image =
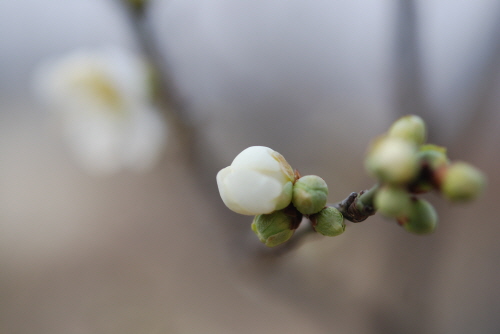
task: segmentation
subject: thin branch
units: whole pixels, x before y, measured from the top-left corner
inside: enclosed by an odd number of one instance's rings
[[[147,19],[147,2],[141,2],[141,6],[138,7],[126,1],[120,0],[119,3],[124,11],[130,25],[135,38],[143,54],[147,59],[152,69],[152,78],[155,84],[155,97],[158,103],[164,110],[167,114],[169,122],[172,123],[177,131],[176,136],[185,146],[187,152],[192,152],[194,131],[187,116],[182,102],[175,90],[172,77],[164,65],[164,60],[154,38]]]
[[[369,190],[365,190],[358,193],[353,192],[344,200],[333,205],[332,206],[336,208],[341,212],[345,219],[355,223],[361,222],[365,220],[376,213],[376,211],[373,205],[373,199],[375,194],[379,187],[380,186],[376,185]]]
[[[418,29],[418,21],[417,4],[415,0],[404,0],[396,2],[397,11],[396,15],[395,38],[395,70],[396,76],[394,84],[395,98],[395,110],[398,116],[409,114],[415,114],[427,119],[432,119],[432,112],[428,103],[425,98],[422,74],[421,51]],[[429,133],[434,133],[431,122],[429,130],[428,128]]]
[[[335,207],[341,212],[345,219],[354,223],[360,223],[376,213],[373,204],[373,199],[375,194],[379,188],[379,185],[375,185],[371,189],[362,191],[358,193],[354,192],[349,195],[343,200],[335,204],[329,206]],[[304,216],[300,224],[301,226],[296,231],[292,238],[285,243],[275,248],[263,250],[257,254],[258,258],[272,259],[283,256],[294,250],[295,250],[305,243],[306,239],[310,240],[312,235],[317,235],[308,217]],[[303,226],[304,220],[309,222],[308,226]]]
[[[498,93],[500,58],[500,4],[496,3],[495,13],[496,15],[493,27],[489,33],[487,42],[478,62],[480,65],[478,70],[473,74],[466,74],[468,78],[476,76],[478,82],[469,101],[469,111],[466,115],[466,119],[462,122],[463,126],[461,130],[457,132],[460,135],[455,145],[464,151],[468,151],[477,146],[477,141],[480,140],[484,127],[490,121],[492,105],[496,100]]]

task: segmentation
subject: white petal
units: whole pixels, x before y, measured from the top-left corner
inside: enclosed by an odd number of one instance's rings
[[[166,125],[149,100],[150,96],[149,73],[144,60],[139,56],[124,49],[109,47],[95,50],[77,50],[65,56],[43,63],[35,74],[34,83],[36,92],[52,110],[57,111],[64,127],[66,139],[76,159],[88,170],[102,172],[116,171],[126,167],[138,170],[148,169],[156,162],[163,148],[166,135]]]
[[[275,210],[275,199],[282,193],[282,185],[274,179],[250,170],[232,169],[232,172],[224,180],[225,189],[228,193],[228,197],[240,207],[247,212],[242,214],[252,215],[269,213]]]
[[[162,151],[166,143],[167,129],[166,125],[160,114],[156,110],[142,106],[136,106],[135,109],[142,111],[131,115],[130,116],[129,124],[126,130],[124,141],[121,146],[122,150],[122,159],[124,165],[136,170],[141,171],[151,169],[155,163],[159,160]]]
[[[230,192],[225,183],[225,179],[232,173],[231,166],[225,168],[218,172],[216,179],[217,179],[217,183],[220,195],[225,205],[231,210],[237,213],[248,215],[253,215],[237,204],[231,197]]]
[[[105,174],[117,171],[120,167],[121,162],[120,155],[120,147],[122,140],[122,130],[119,124],[110,120],[79,117],[74,117],[67,120],[64,130],[64,134],[72,154],[77,161],[88,171],[97,174]]]
[[[102,65],[103,69],[107,75],[113,82],[117,89],[123,93],[123,98],[132,101],[143,101],[148,99],[149,95],[149,87],[148,83],[149,77],[148,67],[143,59],[137,55],[125,49],[110,46],[101,50],[99,55],[102,60]]]
[[[275,151],[267,147],[261,146],[252,146],[242,151],[233,161],[231,165],[235,168],[244,168],[256,170],[269,171],[282,171],[279,163],[272,155]]]

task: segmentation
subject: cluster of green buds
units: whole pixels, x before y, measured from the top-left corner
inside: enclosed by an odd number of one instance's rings
[[[223,169],[217,174],[217,183],[221,197],[228,208],[240,214],[255,216],[251,227],[261,241],[267,246],[272,247],[282,244],[290,239],[303,220],[309,220],[314,231],[326,236],[335,236],[341,234],[345,229],[344,218],[338,209],[326,206],[328,193],[327,183],[319,176],[309,175],[301,177],[299,173],[292,168],[281,154],[267,147],[259,146],[253,146],[244,150],[235,158],[230,166]]]
[[[310,175],[302,176],[292,168],[281,154],[267,147],[259,146],[249,147],[236,156],[231,165],[221,170],[217,175],[217,183],[222,200],[227,207],[236,213],[254,216],[251,228],[266,246],[272,247],[282,244],[290,239],[302,221],[309,221],[313,231],[326,236],[338,236],[346,230],[345,219],[355,223],[363,221],[376,212],[395,220],[408,231],[417,234],[425,234],[433,232],[437,223],[437,213],[427,200],[417,197],[421,194],[435,189],[450,201],[461,202],[475,199],[481,192],[485,184],[485,178],[481,172],[474,167],[464,162],[452,162],[448,159],[445,148],[431,144],[426,144],[426,125],[419,116],[410,115],[397,120],[386,134],[374,141],[365,160],[367,171],[379,180],[377,184],[369,190],[358,193],[353,192],[344,200],[332,205],[327,205],[328,187],[325,181],[318,176]]]
[[[252,229],[258,237],[266,246],[273,247],[282,244],[290,239],[303,220],[308,220],[313,230],[321,235],[333,237],[342,234],[345,230],[344,218],[341,212],[337,208],[326,206],[327,202],[328,190],[326,182],[318,176],[314,175],[307,175],[302,177],[296,172],[296,181],[293,183],[291,203],[284,209],[275,211],[269,214],[264,214],[256,215],[251,225]]]
[[[485,178],[479,170],[467,163],[458,161],[453,162],[447,157],[446,148],[426,143],[426,125],[420,117],[413,115],[408,115],[394,122],[387,133],[373,142],[369,150],[365,163],[368,172],[378,179],[378,186],[373,189],[373,207],[384,216],[394,219],[409,232],[420,234],[427,234],[433,232],[437,224],[437,215],[433,206],[426,200],[417,196],[432,190],[437,191],[450,201],[457,202],[463,202],[472,200],[478,197],[485,185]]]

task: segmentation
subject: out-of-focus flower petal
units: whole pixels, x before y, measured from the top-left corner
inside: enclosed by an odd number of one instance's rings
[[[166,141],[167,127],[165,122],[151,100],[151,89],[149,81],[149,68],[143,59],[137,55],[120,48],[105,48],[96,50],[77,50],[61,58],[50,60],[40,65],[34,77],[35,92],[44,103],[59,116],[63,129],[63,134],[76,161],[87,170],[94,173],[105,174],[128,168],[141,171],[152,167],[158,160]]]

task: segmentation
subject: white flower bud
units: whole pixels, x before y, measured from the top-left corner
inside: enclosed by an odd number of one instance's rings
[[[230,166],[223,169],[217,174],[217,183],[221,197],[226,206],[234,212],[246,215],[251,215],[268,214],[276,210],[282,209],[286,207],[291,203],[293,184],[295,177],[293,170],[281,154],[267,147],[259,146],[254,146],[246,149],[237,155]]]

